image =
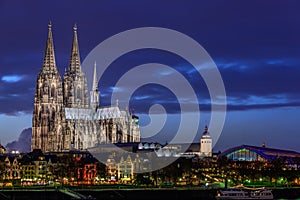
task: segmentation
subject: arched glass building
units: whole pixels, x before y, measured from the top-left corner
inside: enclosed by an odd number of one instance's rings
[[[220,157],[225,156],[229,159],[231,160],[238,161],[263,161],[270,162],[278,158],[290,163],[300,163],[300,153],[294,151],[277,149],[271,148],[261,147],[246,145],[242,145],[240,146],[234,147],[229,149],[225,151],[219,155]]]

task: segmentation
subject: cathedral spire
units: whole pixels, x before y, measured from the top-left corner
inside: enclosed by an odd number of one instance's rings
[[[95,110],[99,107],[100,99],[100,93],[98,89],[98,84],[96,68],[96,61],[94,64],[94,69],[93,82],[92,91],[90,91],[90,104],[91,108]]]
[[[34,105],[32,121],[32,128],[31,149],[40,149],[44,152],[51,151],[58,151],[64,147],[58,143],[63,140],[63,136],[62,131],[64,122],[63,97],[62,90],[63,92],[61,77],[58,70],[56,66],[55,60],[53,40],[52,35],[52,25],[49,21],[48,28],[48,35],[45,52],[44,59],[43,67],[38,76],[37,81],[34,99]]]
[[[99,90],[98,89],[97,73],[96,70],[96,62],[95,60],[94,67],[93,82],[92,90],[95,91]]]
[[[77,31],[77,26],[75,23],[73,29],[74,32],[72,45],[70,61],[69,67],[69,71],[72,72],[79,72],[81,71],[80,62],[80,57],[78,44]]]
[[[79,52],[78,41],[77,32],[77,28],[76,23],[73,28],[73,39],[69,64],[68,69],[64,76],[64,97],[65,105],[72,108],[87,108],[88,106],[88,98],[87,83],[85,75],[81,68],[80,56]]]
[[[47,70],[56,68],[55,56],[54,51],[54,47],[52,33],[52,27],[51,20],[48,24],[48,36],[46,46],[45,54],[44,58],[44,62],[43,67],[47,69]]]

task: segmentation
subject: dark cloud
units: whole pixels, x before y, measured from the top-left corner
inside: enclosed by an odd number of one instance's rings
[[[273,65],[253,61],[248,63],[246,62],[242,63],[238,63],[230,68],[221,69],[221,73],[226,87],[227,95],[232,96],[242,96],[249,95],[264,96],[278,94],[284,94],[289,95],[298,94],[299,90],[298,83],[300,71],[299,64],[300,64],[299,60],[295,63],[282,59],[282,63],[278,64],[271,64]],[[247,68],[241,71],[239,70],[241,65],[247,66]]]
[[[228,111],[241,110],[264,109],[285,107],[299,107],[299,92],[298,81],[300,72],[300,68],[297,66],[300,64],[300,60],[293,60],[281,58],[276,60],[258,60],[227,62],[217,62],[217,66],[219,67],[225,86],[227,97],[227,107]],[[165,104],[171,114],[179,112],[178,105],[179,100],[166,88],[153,85],[150,86],[140,88],[131,98],[131,106],[133,106],[141,113],[148,113],[149,105],[158,104]],[[187,77],[193,86],[196,93],[197,93],[199,105],[202,111],[210,111],[211,107],[209,95],[205,84],[200,77],[194,78],[195,71],[192,72]],[[107,94],[112,94],[111,86],[99,83],[103,87],[101,92],[106,94],[106,95],[102,97],[102,103],[109,106],[111,96]],[[187,69],[190,67],[182,63],[179,68],[182,73],[186,73],[181,69]],[[113,85],[114,81],[110,78],[110,81],[103,81],[103,83],[109,82],[109,85]],[[157,75],[162,77],[163,79],[164,75]],[[126,92],[126,87],[122,89]],[[112,77],[108,75],[107,77]]]
[[[0,77],[12,75],[16,75],[26,77],[18,82],[11,83],[0,81],[0,112],[4,114],[15,115],[21,112],[32,113],[35,82],[42,65],[47,33],[47,24],[50,19],[53,25],[53,33],[57,65],[61,73],[68,66],[72,37],[72,27],[75,22],[78,26],[79,43],[82,60],[99,43],[110,36],[125,30],[138,27],[151,26],[165,27],[177,30],[190,36],[201,44],[216,62],[224,81],[228,98],[236,101],[229,101],[228,110],[241,110],[298,105],[299,91],[297,84],[300,60],[298,58],[300,51],[300,28],[298,24],[300,16],[298,11],[299,1],[293,1],[285,2],[276,0],[271,2],[252,1],[247,2],[231,1],[215,3],[191,1],[187,4],[180,1],[132,1],[128,2],[112,1],[108,2],[94,1],[84,5],[79,1],[55,1],[47,4],[37,1],[33,1],[25,3],[21,1],[5,1],[1,2],[0,12],[2,29],[0,41],[1,42]],[[159,51],[140,51],[125,55],[112,64],[112,68],[99,84],[103,97],[103,104],[110,104],[108,88],[114,85],[115,81],[127,70],[139,64],[150,62],[157,62],[172,66],[186,76],[194,87],[202,110],[210,110],[209,96],[206,86],[202,79],[189,74],[190,68],[187,62],[174,55]],[[168,91],[158,88],[156,92],[149,88],[145,88],[137,93],[133,106],[142,113],[146,112],[144,104],[165,103],[171,113],[177,112],[178,103]],[[274,102],[261,102],[239,105],[251,96],[266,98],[272,96],[281,95],[287,98],[287,102],[282,103],[280,98],[274,97]]]
[[[0,81],[1,82],[0,87],[0,114],[15,115],[17,115],[21,113],[31,113],[33,109],[33,102],[35,86],[35,81],[33,78],[24,76],[24,78],[18,81],[14,82],[8,82]]]
[[[289,103],[279,103],[267,104],[263,104],[245,105],[227,105],[228,110],[234,111],[249,110],[256,109],[254,110],[269,109],[285,107],[300,107],[300,102],[291,102]]]
[[[300,4],[298,0],[284,1],[280,0],[264,1],[258,0],[244,1],[232,0],[215,2],[194,0],[188,2],[176,0],[156,1],[139,0],[123,1],[114,0],[104,1],[53,0],[46,3],[38,0],[28,1],[17,0],[13,1],[0,1],[0,22],[1,26],[0,49],[0,114],[15,115],[22,113],[32,113],[34,92],[38,73],[42,66],[47,34],[47,24],[51,19],[52,23],[57,66],[62,75],[69,62],[73,30],[73,24],[77,23],[78,28],[79,46],[82,61],[94,47],[104,40],[113,35],[132,28],[153,26],[173,29],[181,32],[189,36],[201,44],[216,63],[222,76],[226,89],[228,104],[226,108],[230,111],[248,111],[246,112],[229,112],[227,116],[236,115],[232,118],[227,119],[226,125],[231,124],[230,128],[225,129],[222,135],[226,144],[236,142],[237,137],[241,138],[238,143],[245,141],[245,137],[239,133],[248,132],[246,142],[253,138],[260,140],[259,136],[274,138],[270,133],[276,133],[284,138],[273,139],[284,146],[283,139],[289,145],[298,141],[297,116],[298,109],[291,115],[281,113],[282,109],[278,109],[277,114],[263,115],[277,108],[299,108],[300,42],[299,38],[300,32],[300,14],[299,10]],[[193,86],[198,98],[200,110],[209,112],[211,108],[208,90],[202,78],[194,73],[189,63],[175,55],[158,50],[156,51],[136,51],[122,56],[114,62],[99,83],[99,88],[101,92],[101,105],[109,105],[112,89],[118,79],[130,69],[138,65],[151,62],[161,63],[172,67],[182,74]],[[179,113],[179,100],[167,88],[146,86],[136,91],[130,102],[130,108],[134,108],[136,114],[148,113],[149,108],[156,103],[162,104],[169,114]],[[24,77],[20,80],[8,82],[1,78],[14,75]],[[170,127],[165,126],[162,132],[163,138],[173,131],[171,122]],[[20,139],[9,144],[13,148],[19,145]],[[251,120],[258,118],[262,116],[255,126],[251,124]],[[291,133],[289,142],[283,132]],[[156,77],[162,79],[167,73],[163,72]],[[259,129],[254,129],[258,124],[265,125]],[[282,121],[275,124],[279,127],[274,128],[274,121]],[[192,105],[198,102],[184,102]],[[122,99],[118,99],[123,107]],[[283,121],[288,124],[282,126]],[[127,91],[124,85],[123,91]],[[295,125],[291,126],[291,120]],[[265,134],[261,134],[262,129]],[[287,132],[286,127],[290,128]]]

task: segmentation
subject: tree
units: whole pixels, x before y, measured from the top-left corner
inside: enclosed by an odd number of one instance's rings
[[[229,187],[228,186],[228,181],[231,169],[231,160],[227,158],[229,157],[223,155],[223,156],[220,157],[217,162],[218,164],[219,169],[221,174],[221,178],[222,177],[224,178],[225,188]]]

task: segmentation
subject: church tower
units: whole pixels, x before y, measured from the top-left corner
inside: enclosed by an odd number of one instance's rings
[[[90,105],[93,110],[96,111],[99,106],[100,106],[100,102],[99,97],[100,99],[100,93],[98,89],[98,82],[96,68],[96,61],[94,65],[93,83],[92,87],[92,91],[90,91]]]
[[[64,105],[66,110],[71,110],[71,112],[74,116],[70,118],[69,114],[66,117],[66,134],[65,141],[67,148],[72,149],[76,149],[80,150],[84,148],[86,139],[87,138],[91,137],[92,132],[90,129],[92,122],[86,122],[85,112],[88,108],[88,92],[86,76],[82,70],[81,65],[79,50],[78,40],[77,35],[77,28],[76,23],[73,28],[73,39],[70,58],[69,66],[67,70],[64,75]],[[69,113],[68,111],[65,113]],[[95,128],[92,129],[95,130]]]
[[[74,32],[70,60],[69,66],[64,76],[64,101],[65,107],[72,108],[88,108],[88,93],[86,76],[82,70],[81,66],[79,50],[78,44],[77,33],[77,28],[76,23],[73,28]]]
[[[201,156],[205,156],[209,157],[212,156],[212,139],[210,135],[209,136],[208,128],[206,125],[204,131],[200,140],[200,152]]]
[[[52,34],[52,26],[49,22],[48,29],[48,35],[45,52],[43,66],[38,75],[36,83],[36,88],[34,98],[34,106],[32,120],[32,141],[31,150],[40,149],[44,152],[58,152],[72,150],[85,150],[102,143],[131,142],[140,142],[140,133],[137,116],[128,115],[128,111],[120,110],[119,105],[100,107],[100,93],[98,89],[98,84],[96,62],[94,66],[93,87],[89,94],[88,94],[88,90],[86,77],[81,67],[76,24],[73,28],[73,38],[69,65],[64,74],[63,81],[57,68],[55,58]],[[88,95],[90,96],[90,102],[88,102]]]
[[[64,148],[62,144],[63,138],[64,127],[63,127],[65,119],[63,107],[63,103],[62,82],[61,77],[58,70],[56,66],[52,33],[52,26],[50,22],[48,25],[48,35],[45,52],[44,59],[43,67],[39,73],[37,80],[35,93],[34,98],[34,108],[32,122],[32,142],[31,149],[40,149],[44,152],[51,151],[59,151]]]

